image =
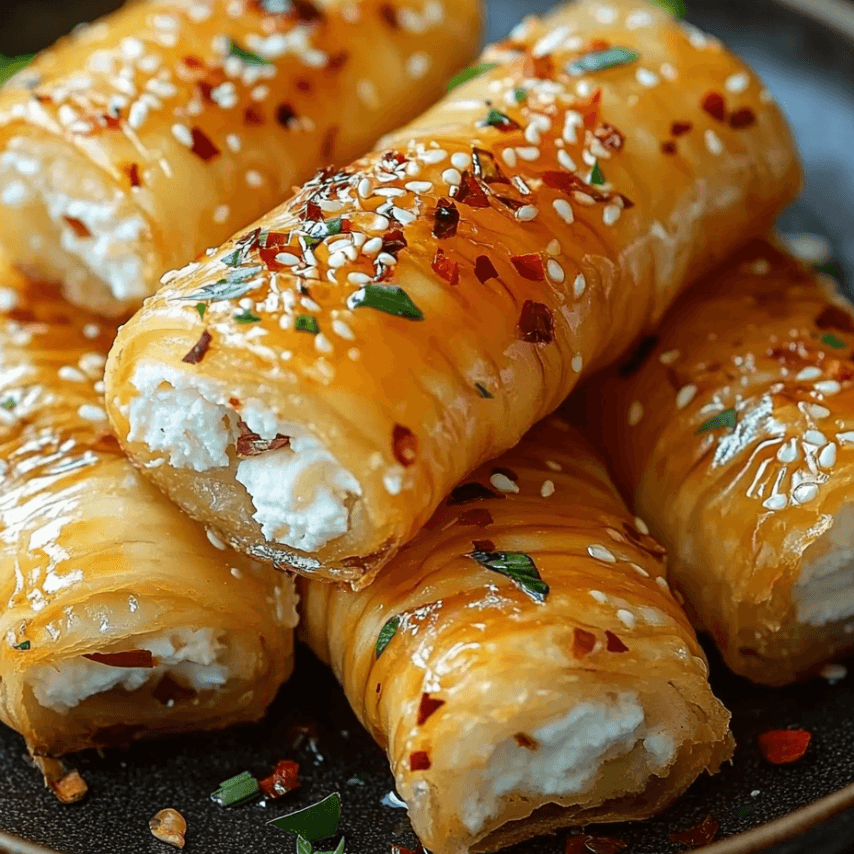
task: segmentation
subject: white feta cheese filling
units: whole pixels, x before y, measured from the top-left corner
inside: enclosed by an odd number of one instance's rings
[[[798,621],[807,625],[819,627],[846,619],[854,615],[854,508],[845,506],[832,522],[828,530],[804,551],[803,566],[799,582],[793,589],[793,597]]]
[[[220,633],[211,628],[198,629],[182,628],[164,635],[147,638],[141,646],[151,652],[157,664],[154,668],[128,668],[111,666],[80,657],[65,659],[53,665],[45,665],[29,670],[25,678],[40,705],[63,714],[89,697],[118,688],[131,692],[139,689],[147,683],[157,683],[167,673],[198,692],[213,690],[223,685],[230,677],[229,667],[222,662],[227,650]]]
[[[317,438],[299,424],[279,421],[275,414],[257,401],[246,401],[239,416],[227,401],[234,394],[208,379],[153,362],[141,362],[131,380],[140,393],[128,405],[129,441],[144,443],[151,451],[165,453],[173,467],[201,471],[230,465],[229,449],[233,447],[239,434],[239,419],[264,440],[273,440],[277,435],[289,437],[289,445],[238,461],[235,478],[247,490],[256,511],[253,515],[266,539],[311,553],[349,530],[352,500],[363,493],[358,481]]]
[[[481,768],[471,794],[463,806],[462,820],[470,832],[477,834],[500,809],[502,797],[512,793],[523,795],[557,797],[583,792],[592,785],[601,767],[606,761],[630,752],[645,735],[645,714],[635,693],[621,693],[609,702],[586,702],[577,704],[565,715],[529,734],[538,745],[536,750],[521,748],[514,737],[508,738],[495,748],[485,768]],[[657,755],[662,747],[656,744],[652,754]]]

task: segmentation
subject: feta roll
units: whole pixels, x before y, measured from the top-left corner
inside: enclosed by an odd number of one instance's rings
[[[582,0],[522,25],[510,39],[487,50],[469,81],[351,167],[321,172],[291,199],[208,257],[175,273],[118,334],[107,370],[107,403],[118,437],[134,461],[189,514],[211,526],[230,544],[256,558],[364,586],[416,531],[464,474],[515,444],[532,424],[556,408],[582,376],[616,359],[690,280],[769,222],[800,186],[798,166],[786,123],[757,78],[723,46],[641,0]],[[184,356],[199,346],[205,356],[189,364]]]
[[[292,670],[296,598],[292,579],[231,551],[177,509],[132,468],[108,428],[101,394],[103,363],[115,328],[67,305],[52,287],[22,281],[3,262],[0,277],[0,674],[0,719],[21,733],[33,755],[55,756],[89,747],[102,747],[167,733],[216,728],[260,717]]]
[[[113,317],[134,309],[157,288],[160,275],[216,245],[290,195],[291,188],[327,162],[346,162],[367,150],[380,134],[412,118],[441,94],[447,78],[475,54],[480,36],[479,0],[169,0],[139,0],[58,42],[0,91],[0,200],[10,211],[0,222],[0,243],[18,267],[42,279],[61,282],[69,300]]]
[[[600,461],[576,433],[555,416],[536,426],[515,449],[476,471],[450,494],[421,533],[396,556],[370,587],[356,593],[337,585],[301,579],[301,633],[315,652],[332,666],[360,720],[385,749],[415,830],[427,849],[444,854],[494,850],[564,826],[645,818],[663,809],[705,771],[713,772],[733,753],[727,713],[709,687],[706,662],[686,617],[667,589],[663,550],[627,512]]]
[[[678,302],[660,329],[619,372],[591,383],[584,400],[569,404],[586,411],[592,433],[600,436],[626,494],[670,552],[672,579],[698,623],[712,635],[730,669],[757,682],[779,686],[816,672],[828,660],[854,650],[854,363],[854,315],[848,302],[834,295],[824,282],[771,242],[756,241]]]

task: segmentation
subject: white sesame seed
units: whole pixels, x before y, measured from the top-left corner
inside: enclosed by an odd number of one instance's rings
[[[807,381],[816,379],[822,375],[822,371],[817,367],[812,366],[802,369],[795,377],[796,381]]]
[[[82,404],[77,411],[78,416],[88,421],[95,422],[101,422],[106,421],[107,417],[106,413],[101,407],[91,404]]]
[[[829,663],[824,665],[820,671],[820,675],[829,682],[833,684],[845,678],[848,672],[845,665],[837,663]]]
[[[795,438],[780,446],[776,455],[777,460],[785,464],[793,463],[798,457],[799,453]]]
[[[461,170],[467,169],[471,162],[471,158],[469,154],[464,152],[454,152],[451,157],[451,162],[454,167]]]
[[[720,155],[724,150],[723,144],[720,138],[713,129],[710,128],[705,130],[704,137],[706,146],[709,152],[716,155]]]
[[[629,563],[630,567],[640,575],[643,577],[650,578],[649,573],[637,564],[635,563]]]
[[[656,584],[664,590],[669,590],[669,585],[666,578],[662,576],[658,576],[656,579]]]
[[[517,165],[518,158],[514,149],[512,148],[506,148],[501,152],[502,159],[508,167],[513,168]]]
[[[562,266],[554,259],[550,258],[547,262],[546,268],[549,277],[552,281],[561,282],[565,280],[565,272]]]
[[[671,63],[663,63],[660,67],[661,76],[670,81],[677,79],[678,74],[676,69]]]
[[[78,369],[72,366],[61,366],[58,371],[58,376],[62,381],[84,382],[86,380],[86,376]]]
[[[654,72],[648,69],[639,66],[636,71],[635,76],[638,83],[647,88],[652,88],[658,85],[659,81],[658,75]]]
[[[565,199],[560,198],[553,200],[553,208],[561,219],[568,224],[570,224],[574,221],[574,217],[572,209],[569,203]]]
[[[575,297],[580,297],[584,292],[586,288],[587,284],[585,276],[579,272],[574,281],[573,289]]]
[[[549,497],[554,494],[555,490],[555,486],[552,480],[547,480],[542,484],[541,491],[541,496],[545,498]]]
[[[186,125],[179,123],[174,123],[171,128],[173,136],[184,145],[191,148],[194,144],[192,132],[190,130]]]
[[[427,193],[434,187],[431,181],[410,181],[405,184],[405,188],[410,191],[416,193]]]
[[[603,592],[596,590],[589,591],[591,597],[596,601],[601,604],[605,604],[608,600],[606,595]]]
[[[822,405],[813,403],[806,403],[805,408],[806,412],[812,417],[816,419],[824,418],[830,415],[830,410]]]
[[[430,57],[423,50],[410,55],[406,62],[406,68],[409,76],[415,79],[420,79],[426,74],[430,66]]]
[[[844,431],[836,434],[835,438],[842,444],[849,443],[854,443],[854,431]]]
[[[552,239],[547,246],[546,250],[548,254],[552,256],[558,256],[561,252],[561,246],[560,242],[556,239]]]
[[[636,426],[642,419],[644,412],[644,408],[640,401],[633,401],[629,408],[628,415],[628,422],[629,426]]]
[[[352,341],[355,337],[349,326],[339,319],[333,319],[331,325],[331,327],[334,333],[343,339]]]
[[[676,399],[676,407],[680,410],[686,407],[694,398],[697,392],[697,385],[689,384],[682,387],[677,394]]]
[[[453,167],[443,170],[441,177],[448,185],[459,185],[462,179],[460,171]]]
[[[226,143],[230,151],[235,152],[235,153],[241,151],[242,143],[240,137],[236,134],[232,133],[227,135],[226,139]]]
[[[745,72],[741,72],[732,75],[727,78],[725,82],[725,87],[728,92],[735,93],[742,93],[747,90],[749,83],[749,77]]]
[[[317,351],[324,353],[330,353],[333,351],[333,347],[331,343],[324,333],[320,332],[314,336],[314,344]]]
[[[819,446],[825,445],[828,441],[824,434],[820,431],[816,430],[807,430],[803,437],[806,442]]]
[[[545,464],[549,469],[553,471],[560,472],[563,470],[561,464],[555,461],[551,460],[545,460]]]
[[[346,255],[342,252],[335,252],[327,258],[327,263],[331,268],[336,269],[345,266],[347,263]]]
[[[393,266],[398,262],[395,256],[387,252],[380,252],[377,257],[377,262],[382,264],[386,266]]]
[[[517,147],[515,150],[518,157],[523,160],[528,162],[532,162],[538,159],[540,155],[540,149],[534,146],[527,146],[525,147]]]
[[[616,613],[617,617],[623,625],[630,629],[634,628],[636,624],[636,620],[633,613],[625,609],[618,609]]]
[[[801,505],[807,504],[817,497],[819,489],[817,483],[801,483],[792,491],[792,499],[796,504]]]
[[[223,550],[227,549],[225,544],[213,531],[208,529],[206,533],[207,538],[212,545],[219,550]]]
[[[504,493],[519,493],[519,487],[509,477],[499,472],[491,474],[490,481],[493,487]]]
[[[782,494],[773,494],[761,503],[765,509],[775,511],[784,509],[788,505],[788,500],[786,496]]]
[[[300,264],[301,260],[298,256],[291,253],[281,252],[274,257],[276,261],[286,266],[296,266]]]
[[[368,107],[375,110],[379,105],[379,99],[375,85],[370,81],[366,79],[362,79],[358,81],[356,89],[358,98]]]
[[[616,558],[610,550],[599,544],[589,545],[587,550],[588,554],[595,559],[608,563],[616,563]]]
[[[607,204],[603,210],[603,222],[609,226],[613,225],[620,217],[622,210],[618,205],[612,204]]]
[[[366,241],[362,248],[362,250],[366,255],[371,256],[375,255],[382,250],[383,242],[382,238],[374,237]]]
[[[814,383],[814,388],[816,391],[826,396],[831,396],[837,394],[841,391],[841,386],[839,382],[835,380],[825,380]]]
[[[674,349],[665,352],[660,355],[659,358],[660,363],[667,365],[673,364],[679,358],[681,354],[678,349]]]
[[[439,148],[435,149],[431,149],[418,156],[425,163],[433,165],[440,163],[448,157],[448,153],[444,149]]]
[[[148,113],[148,107],[144,102],[136,101],[130,107],[128,115],[128,123],[131,128],[135,130],[139,129],[146,120]]]
[[[368,283],[371,281],[371,277],[364,273],[360,272],[352,272],[348,274],[348,281],[354,284],[363,285]]]
[[[576,354],[571,361],[571,367],[574,372],[580,373],[583,367],[583,359],[580,354]]]
[[[255,188],[262,186],[264,182],[264,178],[262,174],[256,170],[249,170],[245,175],[248,186]]]
[[[533,123],[529,123],[525,128],[524,135],[525,140],[535,146],[539,146],[542,140],[542,135],[538,126]]]
[[[538,216],[538,208],[531,205],[526,205],[516,211],[515,214],[516,219],[523,221],[532,221]]]
[[[213,214],[213,218],[214,222],[221,224],[227,221],[230,213],[230,209],[228,205],[223,204],[216,207]]]
[[[418,217],[413,213],[399,207],[393,207],[392,214],[397,221],[403,225],[408,225],[415,221]]]
[[[818,458],[818,462],[821,467],[825,469],[829,469],[833,467],[836,462],[837,456],[837,445],[834,443],[830,443],[821,449]]]
[[[101,329],[99,325],[93,323],[89,323],[83,327],[83,331],[84,337],[91,340],[99,336],[101,332]]]
[[[574,171],[578,168],[575,162],[566,151],[565,149],[559,149],[557,155],[558,163],[565,169],[569,171]]]

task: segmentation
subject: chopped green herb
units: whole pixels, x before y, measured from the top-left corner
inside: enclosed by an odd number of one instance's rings
[[[452,78],[448,84],[448,92],[467,82],[497,67],[498,63],[485,63],[475,65],[465,69]]]
[[[687,10],[684,0],[653,0],[659,5],[671,13],[675,17],[681,21],[685,18]]]
[[[366,781],[365,775],[361,773],[357,773],[349,778],[347,782],[348,785],[364,785]]]
[[[235,56],[242,60],[244,63],[258,65],[267,65],[271,63],[266,59],[253,52],[244,49],[231,39],[229,52],[231,56]]]
[[[243,312],[235,316],[235,320],[240,323],[250,323],[259,322],[260,318],[254,315],[251,311],[247,309]]]
[[[585,54],[566,66],[567,72],[572,75],[581,75],[586,73],[599,71],[634,62],[639,59],[639,55],[635,50],[619,47],[591,52]]]
[[[211,794],[211,799],[222,806],[237,806],[247,802],[257,796],[260,791],[259,782],[247,771],[222,782],[218,790]]]
[[[335,235],[341,233],[342,225],[342,221],[341,216],[333,219],[326,222],[327,234],[328,236]]]
[[[312,248],[317,245],[321,242],[321,238],[305,234],[303,237],[305,243],[308,248]]]
[[[312,844],[308,840],[301,836],[298,836],[296,846],[297,854],[314,854],[314,850]]]
[[[14,399],[10,397],[4,400],[0,403],[0,407],[4,409],[9,410],[13,409],[15,405]]]
[[[542,603],[549,592],[549,587],[542,579],[531,557],[525,553],[504,551],[492,552],[476,551],[468,555],[486,568],[504,575],[510,579],[535,601]]]
[[[841,266],[837,260],[832,259],[815,265],[814,265],[813,269],[818,273],[829,276],[839,281],[841,281],[843,277],[843,272]]]
[[[492,108],[488,112],[486,120],[486,125],[496,127],[503,127],[511,124],[512,120],[507,115],[496,109]]]
[[[312,334],[319,334],[319,326],[316,318],[310,315],[300,315],[296,319],[295,326],[295,330],[309,332]]]
[[[590,185],[601,185],[605,183],[605,179],[598,161],[597,159],[591,172],[590,181]]]
[[[200,318],[204,319],[204,315],[207,307],[204,302],[200,302],[195,305],[195,308],[199,314]]]
[[[514,97],[517,103],[521,103],[527,100],[528,95],[524,89],[520,88],[516,88],[514,91]]]
[[[485,386],[480,383],[475,383],[475,387],[481,397],[487,399],[491,399],[494,397]]]
[[[295,834],[311,841],[322,839],[332,836],[336,833],[340,819],[341,805],[340,793],[334,792],[319,802],[296,812],[272,820],[268,823],[284,831]]]
[[[821,337],[822,342],[833,348],[838,349],[845,347],[845,343],[832,333],[828,333]]]
[[[379,633],[375,648],[375,654],[377,659],[380,657],[399,628],[402,617],[398,615],[389,619],[383,626]]]
[[[234,268],[240,267],[245,257],[248,248],[248,244],[243,244],[233,251],[233,252],[221,259],[221,262],[227,266]]]
[[[743,817],[747,815],[753,811],[754,807],[752,804],[742,804],[737,811],[737,817]]]
[[[13,649],[21,651],[28,651],[31,647],[31,641],[27,640],[13,646]]]
[[[424,320],[424,315],[400,286],[386,286],[369,284],[352,295],[347,301],[347,305],[351,310],[360,307],[371,307],[395,316],[416,320]]]
[[[0,54],[0,84],[5,82],[29,64],[35,55],[24,55],[13,57],[6,57]]]
[[[197,291],[181,298],[185,300],[202,300],[209,301],[235,299],[243,296],[256,287],[252,279],[264,269],[259,265],[245,268],[238,268],[231,271],[226,278],[221,279],[216,282],[204,286]]]
[[[737,416],[734,408],[730,408],[723,411],[706,421],[695,431],[695,434],[723,427],[734,430],[737,423]]]

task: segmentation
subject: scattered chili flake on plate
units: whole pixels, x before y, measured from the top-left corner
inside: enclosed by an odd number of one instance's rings
[[[808,731],[800,729],[792,730],[770,730],[759,735],[758,742],[760,751],[765,759],[772,764],[789,764],[797,761],[804,756],[813,735]]]
[[[282,796],[295,789],[300,787],[299,772],[299,766],[297,762],[290,760],[280,760],[270,776],[259,781],[259,785],[263,793],[269,798],[275,799]]]
[[[691,847],[699,847],[711,843],[715,838],[720,828],[719,822],[711,816],[707,816],[702,821],[687,829],[671,833],[669,837],[671,841]]]

